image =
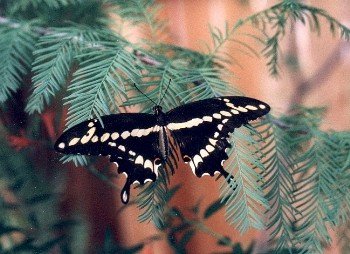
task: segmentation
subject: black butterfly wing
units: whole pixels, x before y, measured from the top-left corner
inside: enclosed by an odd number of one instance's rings
[[[158,140],[160,127],[157,125],[156,116],[149,114],[144,114],[140,113],[130,114],[119,114],[104,116],[102,118],[103,125],[96,119],[89,120],[72,127],[63,133],[55,143],[55,149],[60,152],[67,154],[95,155],[110,156],[110,161],[117,164],[119,173],[124,173],[127,178],[126,183],[121,193],[122,201],[127,204],[129,196],[130,185],[134,183],[144,184],[146,182],[156,180],[158,173],[158,167],[160,166]]]
[[[223,168],[223,163],[228,157],[225,150],[231,146],[227,139],[234,129],[239,127],[268,113],[270,108],[267,104],[258,100],[246,97],[231,96],[229,97],[220,97],[198,101],[181,106],[172,110],[167,113],[167,127],[172,133],[180,148],[184,161],[189,164],[194,174],[199,177],[206,175],[212,176],[218,172],[227,177],[227,173]]]

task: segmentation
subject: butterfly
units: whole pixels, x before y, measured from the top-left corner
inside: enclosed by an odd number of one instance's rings
[[[118,173],[125,173],[126,181],[121,193],[121,201],[126,204],[129,200],[131,184],[143,184],[156,181],[159,175],[159,166],[166,166],[172,147],[170,137],[178,144],[180,155],[185,163],[189,164],[194,174],[198,177],[209,175],[221,174],[227,178],[229,174],[223,168],[223,162],[229,158],[225,150],[231,147],[228,136],[237,128],[268,113],[270,109],[269,105],[256,99],[238,96],[226,96],[200,100],[177,107],[167,112],[163,112],[162,107],[157,104],[153,109],[153,114],[139,113],[124,113],[102,116],[100,120],[96,119],[85,121],[70,128],[59,137],[54,146],[56,151],[66,154],[96,155],[109,156],[110,161],[118,165]]]

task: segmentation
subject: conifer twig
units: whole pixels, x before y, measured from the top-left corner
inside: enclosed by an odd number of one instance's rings
[[[22,26],[20,22],[17,22],[5,17],[1,16],[0,17],[0,25],[6,25],[11,28],[20,28]],[[34,28],[33,26],[33,31],[39,34],[43,35],[47,34],[51,32],[51,30],[47,28],[39,27],[35,26]]]

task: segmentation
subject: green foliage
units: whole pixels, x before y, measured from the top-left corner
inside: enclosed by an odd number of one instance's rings
[[[350,132],[328,132],[320,131],[319,127],[323,110],[317,108],[313,109],[299,108],[297,114],[275,118],[271,116],[257,126],[265,137],[265,145],[262,151],[267,155],[263,161],[267,169],[263,188],[267,190],[266,195],[271,205],[271,209],[267,212],[270,217],[268,227],[270,231],[271,242],[275,244],[277,250],[298,248],[301,253],[323,253],[324,246],[330,243],[328,227],[336,227],[348,219],[349,210],[344,207],[345,202],[344,195],[349,189],[341,183],[348,180],[346,173],[349,167],[348,159]]]
[[[87,49],[81,54],[78,57],[84,60],[80,63],[80,68],[74,73],[72,82],[68,89],[69,96],[65,97],[66,104],[70,104],[67,120],[67,127],[70,127],[85,120],[95,117],[99,117],[110,113],[110,108],[116,109],[115,105],[116,95],[121,99],[126,97],[125,86],[125,78],[136,83],[139,76],[139,69],[133,64],[135,61],[135,56],[129,52],[121,45],[106,41],[98,42],[100,49],[96,48]]]
[[[327,227],[333,227],[339,224],[339,218],[338,216],[344,190],[338,184],[339,180],[343,177],[342,172],[344,161],[339,159],[339,155],[348,152],[339,138],[330,133],[328,133],[318,130],[317,126],[320,116],[316,114],[310,114],[306,111],[309,116],[305,115],[302,119],[303,127],[307,126],[305,134],[301,136],[300,140],[303,144],[307,144],[306,148],[296,161],[298,167],[294,172],[296,179],[295,206],[299,213],[297,216],[297,228],[296,241],[303,243],[301,247],[304,251],[312,251],[312,253],[323,253],[323,244],[329,244],[331,240]],[[344,133],[343,138],[349,138],[350,133]]]
[[[331,16],[324,10],[306,5],[298,1],[291,0],[287,0],[279,3],[268,9],[253,15],[244,20],[244,23],[250,22],[263,32],[262,33],[266,35],[265,44],[263,51],[264,56],[268,59],[267,65],[269,66],[269,70],[272,75],[277,75],[278,71],[280,43],[286,34],[286,29],[290,23],[299,21],[303,24],[308,24],[312,31],[315,32],[320,33],[320,18],[324,18],[329,24],[329,29],[334,35],[338,30],[341,37],[349,41],[350,33],[350,29],[343,25]]]
[[[232,134],[231,143],[233,147],[230,153],[230,157],[227,167],[236,180],[232,184],[227,184],[226,179],[221,186],[221,193],[222,201],[226,203],[226,218],[229,223],[234,225],[241,232],[245,232],[251,227],[259,229],[264,229],[264,222],[263,213],[269,206],[267,201],[265,198],[260,185],[262,177],[261,174],[264,170],[264,165],[259,161],[258,143],[254,137],[257,133],[251,128],[244,127],[237,130]]]
[[[156,102],[160,102],[161,97],[164,93],[165,89],[168,87],[167,93],[164,96],[162,106],[165,110],[169,110],[182,104],[178,95],[183,92],[186,91],[186,87],[181,85],[180,75],[185,73],[185,70],[181,70],[177,67],[176,67],[174,62],[169,59],[165,59],[160,56],[152,54],[152,59],[158,63],[155,65],[142,65],[144,75],[142,75],[143,79],[142,84],[136,85],[150,98]],[[135,105],[139,104],[144,105],[142,111],[150,113],[153,106],[153,102],[152,102],[146,97],[142,94],[138,92],[129,99],[124,105]],[[135,89],[135,87],[131,85],[130,89]]]
[[[59,7],[67,5],[71,3],[76,4],[80,2],[79,0],[18,0],[20,1],[16,1],[12,6],[12,11],[15,12],[19,10],[25,10],[29,7],[37,8],[41,7],[42,4],[49,6],[47,7],[55,8],[59,8]]]
[[[27,110],[30,114],[35,112],[42,113],[46,104],[50,104],[51,100],[66,84],[71,69],[75,60],[76,55],[81,52],[82,48],[91,46],[92,43],[96,41],[98,37],[95,31],[82,27],[73,27],[71,28],[56,28],[40,38],[39,42],[36,46],[38,49],[34,51],[35,61],[34,59],[32,71],[35,73],[32,80],[34,89],[32,95],[29,99],[27,106]]]
[[[13,92],[16,92],[21,85],[25,76],[30,68],[32,59],[32,52],[33,52],[36,39],[32,32],[29,24],[19,24],[15,27],[0,27],[0,43],[1,47],[0,56],[0,103],[5,102],[10,97]]]
[[[122,18],[126,20],[130,21],[135,25],[146,25],[148,31],[151,38],[154,42],[159,41],[159,37],[162,33],[164,29],[165,24],[157,18],[159,11],[162,7],[154,0],[131,0],[127,1],[121,0],[108,0],[112,3],[118,5],[114,12]]]
[[[210,31],[212,39],[212,47],[207,44],[208,51],[208,55],[205,64],[211,64],[212,62],[216,63],[232,65],[233,63],[239,65],[239,62],[237,61],[228,54],[224,52],[223,47],[227,42],[232,42],[240,46],[238,51],[245,54],[249,56],[259,56],[258,52],[252,47],[241,39],[236,38],[235,34],[241,25],[245,23],[240,19],[231,29],[226,21],[223,31],[215,27],[210,27]],[[255,36],[254,38],[258,39]]]
[[[34,174],[36,169],[28,159],[26,152],[17,152],[3,144],[0,148],[0,235],[2,239],[0,249],[0,253],[22,253],[26,251],[28,253],[47,253],[54,248],[64,245],[67,240],[67,234],[58,234],[63,225],[67,229],[72,228],[76,223],[75,221],[62,218],[54,211],[58,201],[58,195],[54,194],[53,191],[45,181]],[[1,132],[0,131],[1,138],[4,138]]]
[[[348,224],[350,213],[350,195],[349,191],[345,191],[350,189],[349,183],[350,175],[350,153],[348,152],[350,149],[350,136],[348,132],[335,132],[331,134],[333,138],[336,139],[338,144],[341,149],[337,149],[338,153],[337,153],[335,158],[340,166],[340,170],[339,174],[338,183],[339,189],[342,189],[342,197],[339,209],[338,208],[339,218],[339,225]]]
[[[146,185],[138,195],[136,202],[137,202],[139,208],[142,209],[142,213],[139,216],[139,220],[142,222],[147,222],[151,221],[159,228],[163,228],[165,223],[165,219],[164,212],[166,205],[172,196],[177,191],[175,190],[169,193],[168,186],[169,177],[167,171],[167,170],[162,167],[159,170],[159,176],[156,182],[152,184]]]
[[[38,113],[42,115],[53,103],[57,112],[63,111],[61,104],[68,105],[67,128],[88,119],[118,112],[124,107],[137,105],[142,112],[150,112],[153,105],[133,84],[155,102],[160,102],[163,96],[162,106],[167,111],[182,104],[216,96],[242,94],[228,84],[227,79],[232,76],[227,64],[240,64],[226,55],[223,49],[227,42],[234,42],[241,52],[248,55],[259,55],[253,46],[240,38],[239,29],[246,24],[253,24],[261,33],[257,35],[243,35],[264,44],[262,53],[265,57],[271,74],[278,74],[279,54],[281,40],[287,35],[287,27],[296,21],[310,26],[311,30],[319,33],[321,29],[320,19],[326,20],[332,33],[349,40],[350,31],[325,11],[296,1],[283,1],[263,11],[238,21],[231,27],[227,23],[224,31],[211,27],[212,43],[205,54],[177,46],[159,43],[157,39],[165,34],[164,22],[158,19],[159,4],[152,0],[107,0],[103,1],[53,0],[12,1],[0,0],[0,102],[5,107],[15,93],[32,86],[26,107],[27,114]],[[328,229],[348,222],[350,213],[350,132],[321,132],[322,110],[298,107],[292,114],[277,117],[270,114],[259,122],[237,129],[232,135],[230,157],[224,166],[236,180],[228,184],[226,178],[221,185],[221,197],[202,211],[200,203],[191,207],[191,217],[185,216],[180,208],[171,206],[169,202],[180,187],[169,188],[169,172],[175,172],[177,154],[170,154],[172,159],[165,169],[158,170],[160,175],[156,182],[142,187],[135,202],[141,211],[139,221],[151,221],[166,235],[169,245],[178,253],[184,253],[189,242],[198,231],[209,234],[233,253],[251,253],[254,243],[245,251],[228,236],[224,236],[207,227],[204,222],[225,207],[227,221],[241,232],[246,232],[249,228],[266,229],[270,235],[270,253],[321,253],[330,240]],[[67,241],[64,236],[56,235],[56,230],[71,224],[58,219],[51,210],[44,214],[39,212],[42,204],[56,201],[48,186],[35,179],[23,180],[35,175],[33,165],[20,154],[8,158],[3,155],[15,153],[3,144],[0,148],[0,187],[12,193],[21,201],[20,205],[7,203],[1,199],[0,234],[8,236],[15,232],[23,234],[25,240],[12,244],[10,249],[0,251],[28,251],[45,252],[56,246],[63,248]],[[132,44],[121,35],[108,29],[108,16],[112,11],[125,20],[143,28],[151,40]],[[134,253],[142,249],[147,242],[157,240],[152,238],[129,248],[124,247],[115,242],[109,231],[101,253]],[[118,188],[108,177],[92,166],[94,161],[80,155],[61,157],[64,162],[72,161],[77,165],[84,165],[87,170],[111,186]],[[14,217],[8,209],[24,210],[18,216],[25,222],[24,226],[5,219]],[[21,191],[28,186],[40,186],[40,191],[25,196]],[[8,123],[7,130],[1,130],[2,139],[13,131]],[[43,144],[51,148],[52,140],[44,140]],[[32,127],[28,127],[28,133],[34,132]]]
[[[200,100],[205,98],[209,98],[215,96],[219,96],[230,93],[232,94],[236,91],[234,89],[230,89],[226,82],[221,77],[219,70],[214,68],[200,68],[200,67],[192,70],[188,70],[187,75],[182,76],[178,82],[182,86],[190,84],[196,84],[190,86],[183,92],[179,94],[182,103],[187,103],[193,101]]]
[[[261,150],[265,155],[262,161],[266,169],[263,175],[264,180],[263,187],[266,198],[269,202],[270,208],[267,212],[268,221],[267,225],[270,235],[270,241],[276,243],[276,250],[280,251],[280,250],[294,247],[293,236],[293,224],[295,221],[295,215],[296,211],[292,205],[294,201],[293,197],[295,189],[295,184],[293,176],[293,171],[295,167],[295,164],[290,145],[293,139],[290,134],[288,129],[282,128],[280,124],[285,122],[281,119],[275,118],[270,115],[260,123],[255,126],[263,136],[264,141]]]
[[[240,52],[248,54],[252,53],[256,55],[255,50],[250,46],[238,38],[238,31],[240,27],[248,23],[253,25],[261,32],[261,36],[245,35],[255,39],[257,41],[264,44],[264,47],[262,53],[267,60],[267,65],[271,74],[276,76],[279,72],[279,67],[280,43],[287,33],[287,29],[291,24],[300,21],[303,25],[308,24],[311,30],[319,34],[321,32],[320,19],[325,19],[329,25],[329,29],[334,36],[339,32],[340,37],[348,41],[350,37],[350,29],[343,25],[324,10],[304,4],[298,1],[290,0],[286,0],[280,2],[273,6],[267,9],[240,20],[233,26],[230,29],[227,23],[223,32],[222,32],[216,28],[212,28],[211,32],[214,48],[213,53],[209,54],[210,59],[216,58],[217,61],[230,62],[230,59],[224,56],[220,56],[220,51],[226,43],[232,41],[241,45]]]

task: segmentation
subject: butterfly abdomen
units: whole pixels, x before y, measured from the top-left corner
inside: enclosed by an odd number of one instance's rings
[[[161,158],[164,163],[166,162],[169,154],[169,140],[164,126],[163,125],[160,129],[159,134],[159,150],[161,154]]]

